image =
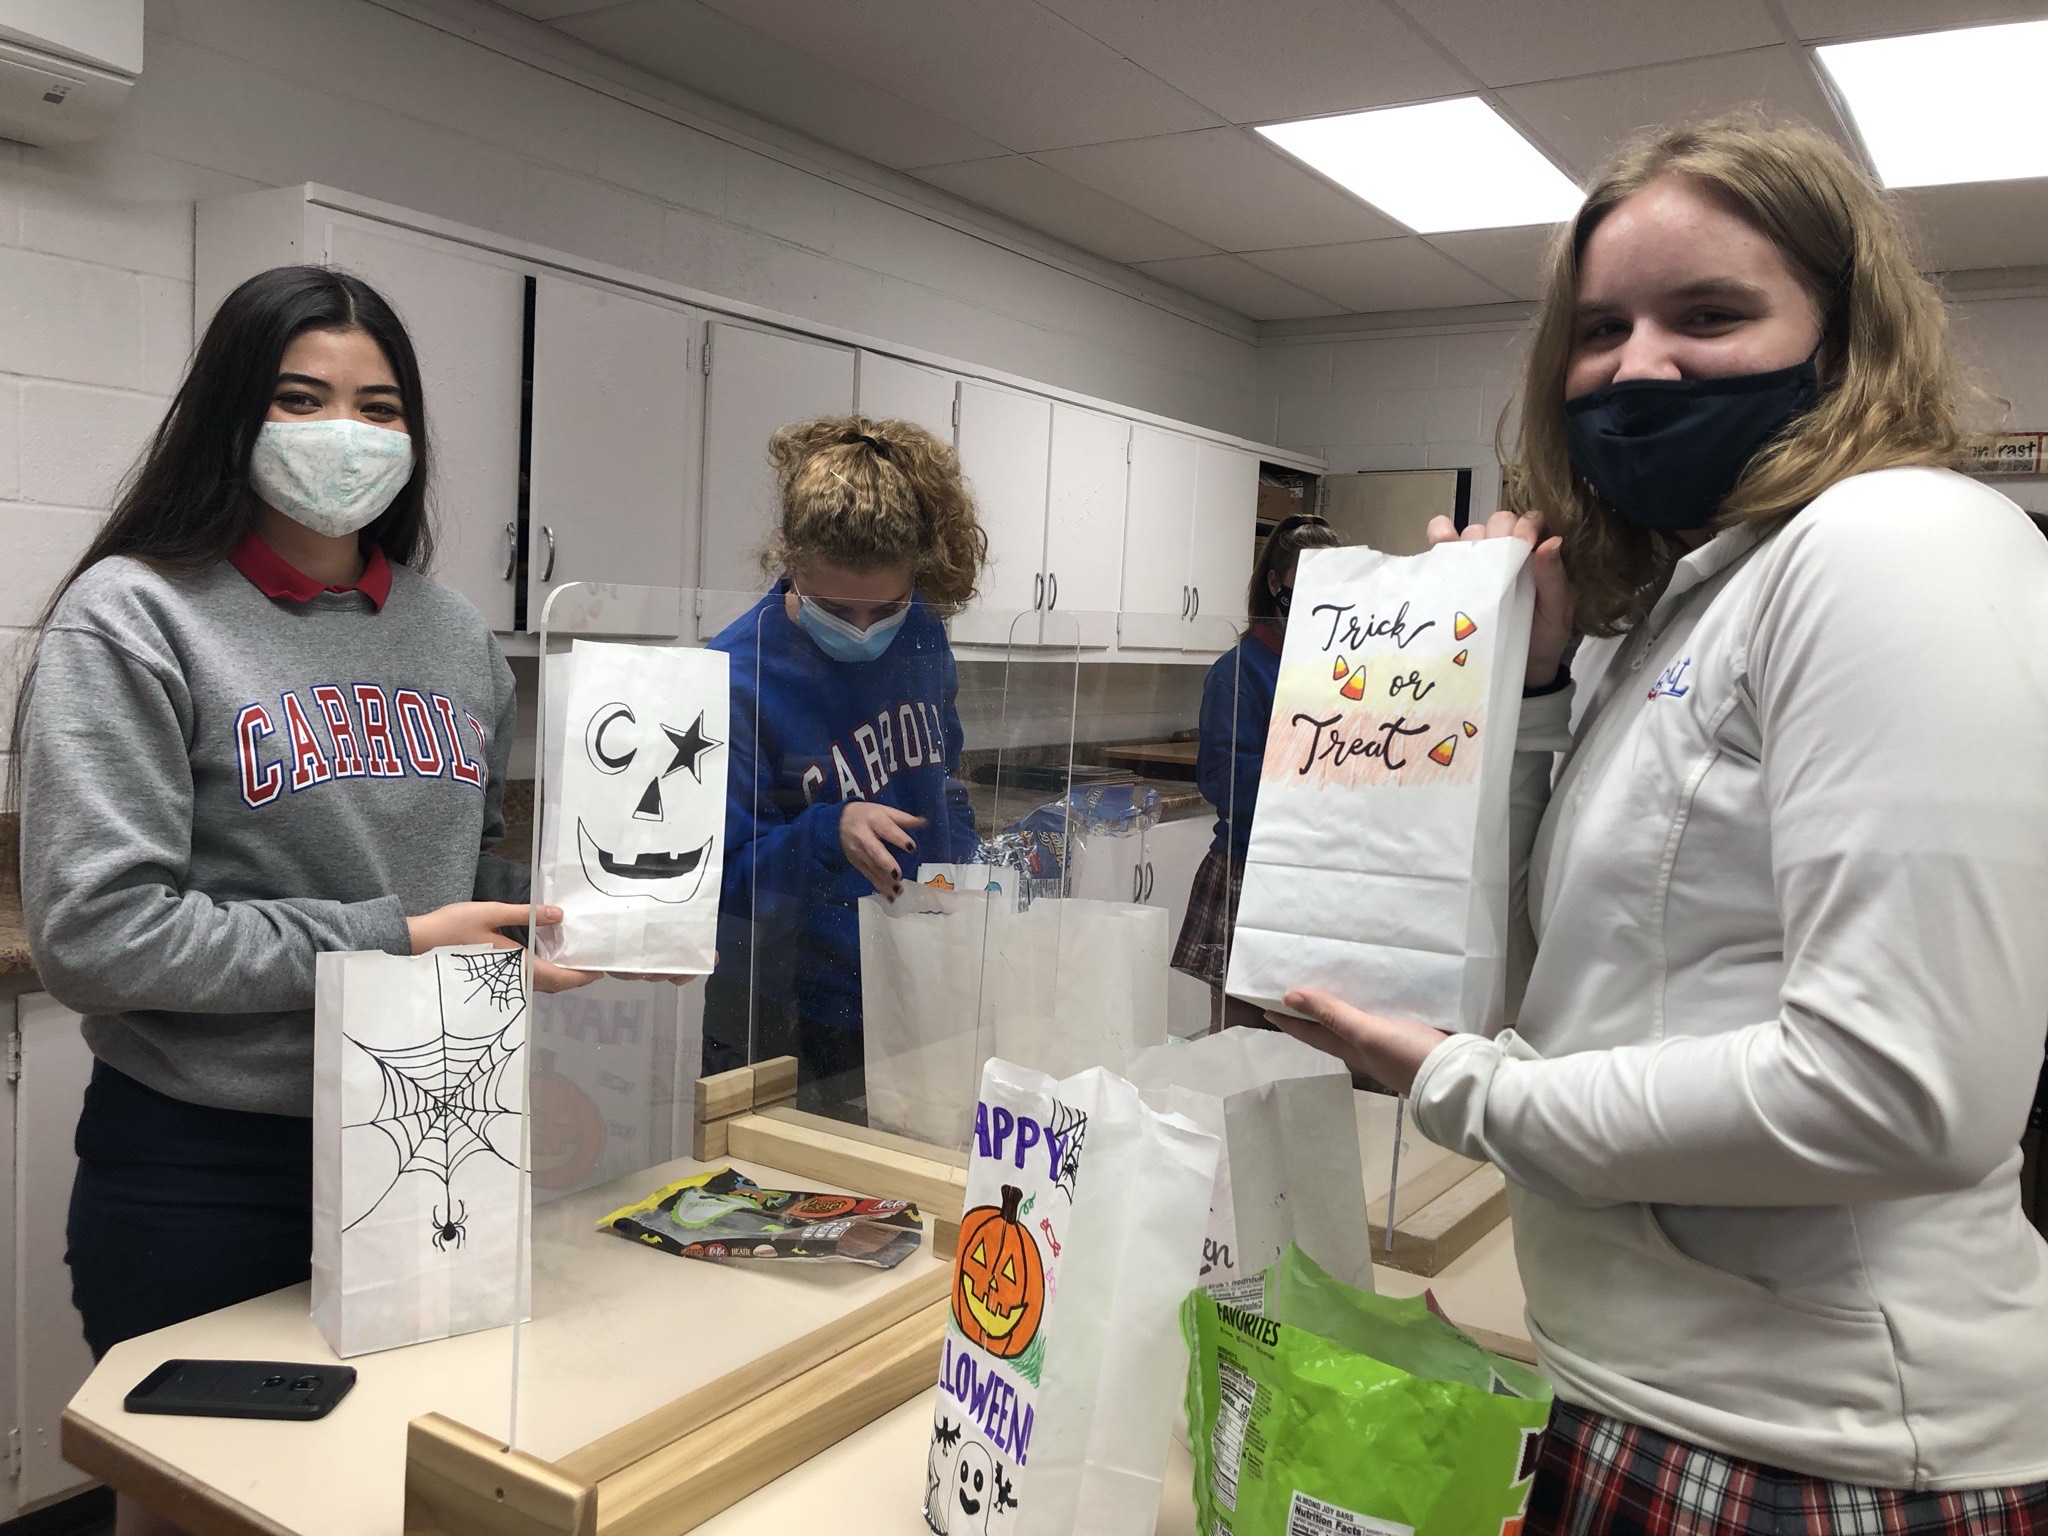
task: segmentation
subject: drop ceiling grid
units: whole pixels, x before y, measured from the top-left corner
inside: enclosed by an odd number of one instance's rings
[[[1088,0],[504,0],[508,5],[633,64],[928,181],[945,192],[1263,320],[1533,299],[1550,228],[1415,235],[1267,145],[1250,130],[1260,122],[1461,94],[1481,94],[1579,181],[1638,128],[1751,103],[1849,137],[1817,75],[1811,41],[2039,15],[2039,0],[1523,0]],[[2048,188],[2008,184],[2003,200],[1972,195],[1908,198],[1930,252],[1999,266],[2048,263],[2048,230],[2032,217]]]

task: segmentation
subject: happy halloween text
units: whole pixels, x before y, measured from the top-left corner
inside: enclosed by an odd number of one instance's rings
[[[944,1343],[941,1378],[942,1389],[973,1419],[986,1443],[1018,1466],[1028,1465],[1028,1451],[1035,1413],[1032,1405],[1022,1402],[1016,1387],[992,1365],[969,1348],[959,1347],[949,1334]]]

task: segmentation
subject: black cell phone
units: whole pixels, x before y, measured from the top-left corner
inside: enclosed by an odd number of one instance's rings
[[[250,1360],[204,1360],[170,1359],[155,1369],[128,1394],[123,1405],[129,1412],[267,1419],[312,1420],[325,1416],[353,1387],[357,1374],[353,1367]]]

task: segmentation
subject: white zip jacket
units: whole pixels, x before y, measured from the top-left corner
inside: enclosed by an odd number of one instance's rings
[[[1494,1039],[1460,1035],[1431,1055],[1413,1087],[1416,1120],[1427,1136],[1507,1173],[1532,1336],[1562,1398],[1728,1454],[1859,1484],[1941,1491],[2048,1479],[2048,1249],[2021,1216],[2018,1150],[2048,1026],[2048,544],[2005,497],[1948,471],[1897,468],[1839,482],[1767,541],[1728,531],[1688,556],[1644,625],[1580,652],[1576,730],[1567,693],[1525,704],[1516,788],[1518,843],[1536,949],[1516,1027]],[[1549,752],[1565,753],[1552,789]]]

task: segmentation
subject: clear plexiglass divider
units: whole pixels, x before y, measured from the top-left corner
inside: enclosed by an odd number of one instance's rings
[[[939,1236],[961,1213],[927,1203],[920,1245],[894,1268],[718,1252],[718,1263],[677,1256],[703,1203],[686,1191],[624,1233],[604,1220],[693,1176],[727,1167],[780,1188],[881,1193],[755,1162],[725,1144],[724,1127],[751,1118],[928,1157],[940,1175],[965,1168],[982,1065],[993,1055],[1057,1075],[1124,1064],[1136,1049],[1207,1033],[1219,1016],[1229,930],[1227,868],[1206,867],[1258,762],[1237,746],[1238,701],[1262,698],[1241,620],[1152,621],[1145,650],[1117,646],[1118,615],[975,610],[971,645],[951,640],[948,618],[916,602],[899,614],[876,591],[729,593],[589,584],[556,588],[541,615],[533,838],[534,901],[561,902],[572,914],[557,935],[536,929],[529,983],[521,1268],[527,1315],[512,1330],[505,1436],[512,1447],[593,1488],[658,1483],[650,1469],[718,1405],[738,1406],[750,1368],[770,1387],[799,1366],[788,1359],[850,1319],[904,1318],[946,1296],[951,1265]],[[605,971],[590,985],[550,991],[550,965]]]

